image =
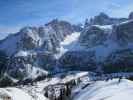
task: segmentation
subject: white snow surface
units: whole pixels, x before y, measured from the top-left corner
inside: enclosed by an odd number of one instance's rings
[[[120,83],[119,83],[118,79],[114,79],[107,82],[105,81],[98,81],[88,86],[84,89],[82,89],[79,93],[74,99],[75,100],[132,100],[133,98],[133,82],[126,79],[122,79]]]
[[[33,79],[37,78],[39,76],[47,75],[48,73],[49,72],[45,70],[38,67],[33,66],[29,64],[26,64],[28,73],[28,77],[25,78],[29,78]]]
[[[66,36],[63,42],[61,42],[61,48],[64,48],[60,50],[62,51],[60,52],[65,52],[69,50],[70,51],[78,50],[82,49],[79,43],[78,44],[79,35],[80,37],[80,32],[75,32],[70,35]],[[64,49],[64,50],[63,51],[63,49]]]
[[[76,90],[78,94],[75,94],[74,98],[71,100],[132,100],[133,96],[133,81],[130,81],[126,79],[122,79],[119,84],[119,79],[115,79],[107,81],[99,81],[93,82],[95,81],[90,81],[88,76],[86,76],[90,73],[86,72],[69,72],[67,76],[62,79],[58,76],[61,76],[61,74],[59,74],[54,77],[50,79],[48,79],[38,82],[32,86],[30,85],[14,87],[0,88],[0,100],[5,100],[2,98],[11,98],[11,100],[49,100],[44,95],[44,88],[50,85],[55,85],[59,83],[63,83],[71,80],[72,79],[77,79],[79,76],[80,78],[84,84],[90,83],[91,84],[84,88],[80,88],[84,85],[82,83],[78,85],[75,89]]]
[[[20,89],[16,88],[4,88],[6,89],[1,88],[0,91],[0,100],[47,100],[43,95],[43,99],[42,96],[40,96],[37,98],[36,99],[34,98],[30,95],[24,91]]]
[[[78,40],[80,36],[80,32],[75,32],[70,35],[67,35],[64,40],[64,41],[61,42],[61,45],[59,49],[60,51],[60,53],[55,56],[58,58],[59,58],[65,53],[68,51],[73,51],[80,50],[84,49],[80,44]]]
[[[28,56],[28,52],[26,51],[20,50],[19,52],[15,54],[15,57],[24,57]]]
[[[0,88],[0,100],[5,100],[7,99],[2,99],[6,97],[11,98],[11,100],[50,100],[48,99],[44,96],[44,88],[50,85],[54,85],[59,83],[63,83],[73,80],[71,79],[76,79],[80,77],[82,77],[88,75],[88,72],[80,72],[72,71],[74,72],[70,72],[66,73],[67,76],[62,79],[59,77],[63,75],[61,74],[65,74],[64,73],[56,75],[56,76],[50,79],[48,79],[38,82],[32,86],[32,85],[19,86],[15,87]]]
[[[101,29],[106,30],[112,30],[112,25],[92,25],[98,27]]]

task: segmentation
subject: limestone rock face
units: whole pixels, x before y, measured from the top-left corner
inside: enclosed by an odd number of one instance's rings
[[[23,28],[17,33],[8,37],[2,41],[1,40],[0,46],[0,50],[2,50],[6,51],[8,55],[12,55],[14,54],[20,50],[37,50],[37,49],[51,52],[55,53],[59,51],[56,49],[60,47],[60,42],[63,41],[66,36],[71,34],[72,33],[76,31],[81,31],[82,27],[81,29],[80,26],[74,25],[69,24],[71,23],[64,21],[54,20],[43,26],[37,27],[25,27]],[[10,48],[10,50],[6,49],[9,48]]]
[[[90,48],[93,47],[94,47],[98,45],[101,45],[106,41],[108,34],[105,32],[106,31],[96,26],[92,26],[87,28],[83,31],[82,32],[79,40],[81,44],[82,45]]]
[[[45,76],[49,73],[45,70],[45,66],[40,64],[38,61],[38,60],[43,63],[43,62],[47,60],[42,61],[42,59],[37,57],[39,56],[37,54],[33,54],[33,53],[28,55],[22,56],[15,56],[10,59],[10,63],[6,72],[7,73],[9,74],[7,75],[11,75],[9,76],[19,80],[24,80],[25,78],[29,78],[34,79],[40,76]],[[51,64],[50,60],[49,62],[48,61],[46,65],[45,63],[46,66],[48,63],[50,64]],[[45,57],[47,57],[46,55]]]
[[[36,78],[37,76],[46,75],[48,71],[57,71],[59,67],[74,70],[83,70],[92,71],[101,70],[102,66],[119,66],[123,65],[123,61],[126,66],[132,65],[132,61],[133,39],[133,21],[125,18],[112,18],[107,15],[103,13],[98,14],[100,15],[94,17],[90,21],[86,20],[85,26],[83,29],[77,25],[73,25],[68,22],[64,21],[54,20],[42,26],[36,27],[26,27],[22,29],[17,33],[8,37],[0,42],[0,50],[5,51],[10,58],[8,68],[6,72],[9,76],[19,80],[27,78]],[[81,30],[80,37],[75,36],[70,34]],[[108,67],[111,68],[113,67]]]
[[[86,48],[86,50],[92,51],[96,53],[93,56],[98,59],[95,59],[95,63],[96,63],[98,69],[98,66],[105,66],[104,68],[105,72],[109,72],[113,71],[118,72],[122,70],[123,71],[132,71],[132,67],[128,67],[133,65],[132,61],[133,59],[132,55],[133,45],[133,28],[132,30],[133,25],[133,21],[131,20],[128,21],[113,25],[112,26],[111,24],[112,28],[109,28],[108,25],[100,26],[102,25],[93,25],[85,28],[82,32],[79,39],[80,45]]]
[[[132,11],[129,15],[129,19],[133,19],[133,13]]]
[[[133,43],[133,27],[132,29],[133,25],[133,21],[127,21],[129,22],[122,23],[118,25],[117,24],[114,28],[114,34],[116,38],[116,39],[119,43],[124,44]]]
[[[24,52],[24,50],[22,55],[22,50],[21,53],[19,52],[14,56],[10,59],[10,62],[8,67],[6,71],[6,72],[9,76],[19,80],[23,80],[27,78],[34,79],[41,76],[47,76],[47,75],[49,71],[53,71],[55,68],[56,63],[56,59],[52,53],[48,52]]]
[[[110,55],[108,56],[107,61],[107,62],[110,61],[116,63],[122,62],[120,63],[124,62],[123,63],[128,63],[129,62],[133,64],[132,59],[133,61],[133,50],[131,49],[126,49],[122,50],[119,50],[115,52],[114,52]],[[127,61],[128,62],[126,62],[126,61]]]
[[[59,62],[60,66],[71,70],[85,70],[83,71],[88,70],[93,70],[93,72],[96,68],[95,55],[95,53],[94,52],[80,51],[71,51],[66,53],[60,58]]]
[[[38,42],[40,38],[39,37],[37,30],[37,28],[30,27],[26,27],[20,30],[21,38],[20,42],[22,43],[22,48],[25,49],[29,49],[27,50],[35,48],[38,46]],[[20,44],[20,46],[21,46],[21,45]]]
[[[108,15],[104,13],[101,13],[93,18],[91,18],[89,26],[90,25],[108,25],[117,24],[127,20],[126,18],[112,18],[108,16]]]
[[[118,50],[115,52],[114,52],[108,56],[106,60],[103,65],[104,66],[103,71],[104,69],[105,73],[109,73],[120,72],[132,72],[133,70],[133,66],[132,68],[133,64],[133,61],[132,63],[133,59],[133,50],[131,49],[124,49],[122,50]]]
[[[109,16],[103,13],[98,14],[100,15],[94,17],[94,19],[91,19],[91,24],[96,25],[103,25],[110,24],[110,21]]]
[[[45,25],[37,27],[25,27],[23,28],[18,32],[17,33],[7,37],[7,38],[1,41],[0,42],[0,50],[4,51],[9,57],[10,58],[10,62],[8,66],[8,68],[6,72],[8,75],[16,79],[21,80],[25,79],[26,78],[36,78],[39,76],[43,76],[47,74],[48,72],[46,71],[52,71],[55,69],[56,63],[56,59],[53,55],[59,53],[59,50],[61,41],[63,41],[66,36],[71,34],[76,31],[81,31],[82,28],[81,27],[77,25],[73,25],[68,22],[64,21],[54,20]]]
[[[70,34],[75,31],[74,30],[73,26],[69,23],[65,21],[59,21],[56,19],[52,21],[45,25],[47,26],[51,26],[55,31],[57,35],[60,39],[61,40],[63,40],[65,36]]]

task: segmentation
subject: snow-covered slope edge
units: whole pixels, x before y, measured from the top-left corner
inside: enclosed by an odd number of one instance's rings
[[[0,100],[11,99],[12,100],[51,100],[55,99],[55,98],[57,99],[59,95],[60,97],[60,92],[62,88],[67,87],[65,86],[68,82],[71,86],[73,85],[69,83],[73,81],[73,80],[77,80],[77,79],[85,76],[88,75],[88,72],[67,72],[69,73],[65,73],[59,74],[55,76],[50,79],[46,79],[35,83],[32,85],[28,84],[30,85],[21,85],[13,87],[0,88]],[[49,97],[45,97],[45,93],[48,92]],[[64,77],[64,78],[62,77],[63,75]],[[49,99],[52,98],[53,98],[53,99]],[[51,95],[52,92],[52,96]],[[47,89],[48,88],[50,89]],[[52,91],[51,90],[52,88]]]
[[[114,80],[104,81],[98,81],[93,84],[92,84],[79,92],[79,94],[73,99],[76,100],[125,100],[129,99],[127,100],[132,100],[133,96],[132,94],[133,92],[132,87],[133,89],[133,82],[125,79],[122,79],[120,83],[119,84],[119,80],[117,79],[112,79]]]

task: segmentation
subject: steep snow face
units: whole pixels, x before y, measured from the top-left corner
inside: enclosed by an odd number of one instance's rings
[[[81,50],[82,48],[78,42],[79,36],[80,36],[80,32],[74,32],[76,33],[71,33],[73,34],[69,35],[65,38],[63,42],[61,42],[61,48],[62,48],[66,51],[70,51]],[[62,51],[61,50],[61,52],[62,52]]]
[[[84,89],[80,91],[78,95],[73,99],[76,100],[127,100],[127,98],[131,98],[129,99],[133,98],[133,94],[132,96],[133,90],[132,91],[133,86],[133,82],[125,79],[121,80],[121,81],[119,84],[118,79],[114,79],[107,82],[103,81],[98,81],[95,83],[90,85]]]
[[[56,56],[56,58],[60,58],[61,56],[67,52],[72,51],[76,51],[83,50],[83,48],[84,47],[80,46],[79,41],[80,32],[75,32],[65,37],[64,42],[63,40],[60,44],[59,52],[60,50],[59,54],[54,55]]]
[[[61,44],[63,47],[68,46],[68,50],[71,46],[70,44],[73,42],[76,42],[78,40],[80,33],[73,33],[70,35],[66,36],[66,37],[62,43],[61,41]]]

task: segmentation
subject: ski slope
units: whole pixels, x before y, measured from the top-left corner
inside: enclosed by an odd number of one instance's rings
[[[0,100],[49,100],[47,99],[42,95],[39,96],[38,94],[38,98],[37,96],[36,98],[31,95],[30,95],[24,91],[20,89],[16,88],[1,88],[0,91]]]
[[[133,82],[125,79],[122,79],[120,83],[119,84],[119,80],[118,79],[114,79],[107,82],[105,81],[98,81],[93,84],[90,85],[84,89],[80,90],[80,91],[77,96],[75,96],[74,100],[132,100],[133,98]]]
[[[45,91],[44,88],[46,88],[46,87],[51,85],[55,85],[59,83],[66,83],[74,79],[88,75],[88,72],[80,72],[72,71],[74,72],[70,72],[66,73],[66,76],[63,78],[59,78],[63,75],[65,74],[63,73],[61,75],[61,73],[55,76],[50,79],[45,79],[47,80],[40,81],[36,83],[33,84],[35,85],[23,85],[11,87],[4,88],[0,88],[0,100],[50,100],[44,96]]]

